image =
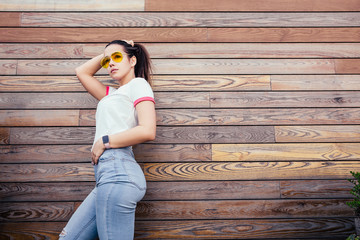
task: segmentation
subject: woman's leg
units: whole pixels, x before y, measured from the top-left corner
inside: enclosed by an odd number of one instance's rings
[[[60,235],[60,240],[88,240],[95,239],[97,238],[96,215],[95,217],[96,209],[96,187],[87,197],[78,208],[72,216]]]

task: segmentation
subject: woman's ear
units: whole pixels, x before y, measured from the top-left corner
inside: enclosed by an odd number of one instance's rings
[[[137,62],[137,60],[135,56],[132,56],[130,59],[130,63],[132,67],[136,67],[135,66]]]

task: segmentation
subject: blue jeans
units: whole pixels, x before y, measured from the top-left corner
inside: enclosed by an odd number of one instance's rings
[[[146,190],[146,181],[142,169],[135,160],[131,146],[126,148],[110,149],[105,151],[101,156],[97,165],[94,166],[96,186],[79,207],[73,215],[60,235],[60,240],[87,240],[99,238],[103,240],[119,239],[124,240],[133,239],[134,235],[135,210],[138,201],[142,199]]]

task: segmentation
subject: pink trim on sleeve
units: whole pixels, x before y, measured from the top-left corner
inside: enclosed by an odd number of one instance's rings
[[[134,106],[135,108],[137,104],[143,101],[152,101],[155,105],[155,101],[154,98],[150,97],[142,97],[138,99],[134,102]]]
[[[106,86],[106,97],[109,93],[109,91],[110,87],[108,86]]]

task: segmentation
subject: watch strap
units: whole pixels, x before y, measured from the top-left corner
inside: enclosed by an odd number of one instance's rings
[[[104,145],[106,149],[110,149],[109,137],[110,136],[106,135],[102,137],[102,140]]]

